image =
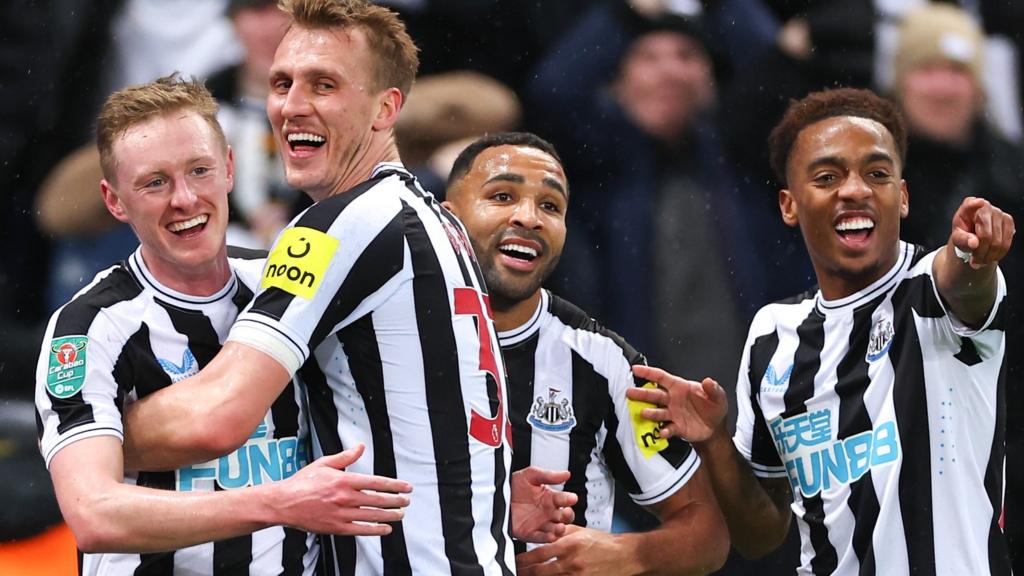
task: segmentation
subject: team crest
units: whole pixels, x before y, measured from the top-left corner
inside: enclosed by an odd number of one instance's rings
[[[532,426],[545,431],[560,432],[571,430],[576,424],[576,420],[569,398],[559,398],[561,390],[548,387],[548,400],[546,402],[543,397],[538,396],[527,419]]]
[[[47,377],[47,389],[50,395],[62,399],[69,398],[79,392],[83,385],[86,372],[86,356],[88,341],[88,336],[70,336],[53,339],[51,343],[51,353],[48,366]]]
[[[878,320],[872,327],[869,339],[866,355],[866,361],[871,362],[876,361],[885,355],[891,346],[894,335],[894,328],[890,320],[883,317]]]
[[[187,378],[198,374],[199,370],[196,359],[190,349],[186,347],[183,353],[182,358],[181,365],[177,365],[170,361],[163,359],[158,359],[159,364],[171,379],[172,384],[179,382]]]
[[[777,374],[773,366],[769,364],[763,379],[761,390],[768,392],[779,392],[784,390],[788,385],[794,367],[792,363],[782,374]]]

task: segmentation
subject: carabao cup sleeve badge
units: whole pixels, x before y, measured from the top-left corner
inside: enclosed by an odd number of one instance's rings
[[[46,384],[48,392],[51,396],[62,399],[72,397],[81,390],[85,380],[88,337],[79,335],[55,338],[51,342]]]
[[[656,408],[657,406],[646,402],[638,401],[626,398],[636,443],[645,458],[649,458],[668,447],[668,441],[659,435],[661,423],[648,420],[641,415],[642,410],[646,408]],[[652,382],[648,382],[642,387],[647,388],[655,388],[658,386]]]
[[[318,230],[304,227],[295,227],[285,230],[269,256],[263,275],[261,288],[265,289],[275,287],[295,296],[311,301],[319,286],[339,245],[339,240]]]

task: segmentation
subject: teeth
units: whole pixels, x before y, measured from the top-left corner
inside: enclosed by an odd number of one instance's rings
[[[523,254],[531,257],[532,258],[536,258],[538,254],[536,250],[532,248],[520,245],[514,244],[508,244],[500,247],[501,252],[514,252]]]
[[[208,215],[203,214],[186,221],[173,223],[168,226],[168,229],[173,232],[178,232],[192,228],[199,225],[205,224],[208,220]]]
[[[871,229],[874,227],[874,223],[870,219],[862,217],[857,218],[847,219],[837,224],[835,228],[838,231],[849,231],[856,230]]]
[[[324,137],[309,133],[294,133],[287,136],[287,142],[292,143],[308,142],[315,143],[324,143],[325,139]]]

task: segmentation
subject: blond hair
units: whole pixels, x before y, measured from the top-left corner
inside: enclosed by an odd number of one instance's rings
[[[116,159],[113,153],[114,142],[134,126],[164,115],[181,110],[192,110],[206,121],[214,131],[222,145],[226,147],[226,139],[217,118],[218,104],[200,80],[187,80],[180,78],[177,72],[148,83],[127,87],[111,94],[105,103],[97,119],[97,146],[104,177],[111,181],[116,171]]]
[[[365,0],[279,0],[278,8],[291,16],[294,24],[304,28],[360,28],[366,35],[371,51],[377,59],[377,64],[371,72],[375,91],[393,87],[399,88],[403,97],[407,97],[417,73],[419,64],[418,49],[408,33],[404,24],[395,12]]]

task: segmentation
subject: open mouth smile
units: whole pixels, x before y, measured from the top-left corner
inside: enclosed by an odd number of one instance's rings
[[[873,233],[876,224],[869,218],[864,216],[853,216],[851,217],[843,217],[835,224],[834,229],[844,244],[854,247],[863,247],[868,243]]]
[[[170,223],[166,228],[170,232],[180,237],[187,238],[193,237],[199,234],[204,230],[209,218],[208,214],[202,214],[187,220],[174,222]]]

